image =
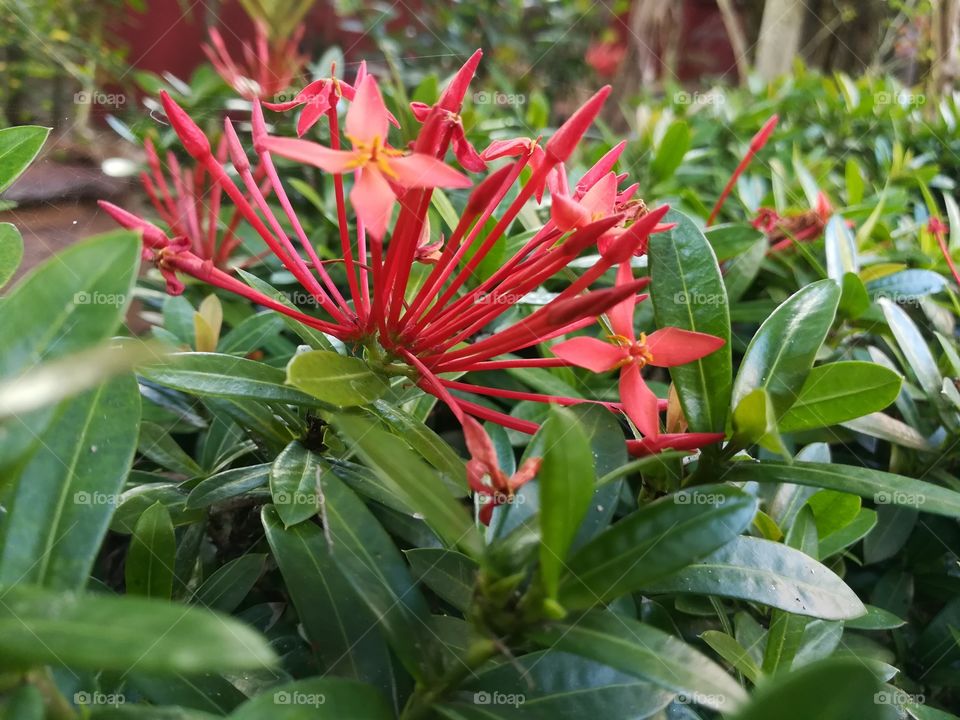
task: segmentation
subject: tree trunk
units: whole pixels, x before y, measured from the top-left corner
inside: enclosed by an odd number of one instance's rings
[[[756,68],[762,78],[769,81],[791,70],[793,61],[799,50],[803,27],[806,6],[802,0],[767,0],[764,9],[758,43]]]

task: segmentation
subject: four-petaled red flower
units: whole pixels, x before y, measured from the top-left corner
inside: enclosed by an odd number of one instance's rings
[[[576,337],[553,346],[552,351],[558,357],[572,364],[598,373],[620,369],[620,399],[625,413],[645,437],[659,436],[659,401],[642,378],[641,369],[648,365],[660,367],[671,367],[692,362],[706,356],[723,346],[725,340],[710,335],[669,327],[658,330],[648,335],[635,333],[633,316],[638,297],[632,295],[607,312],[613,333],[608,342],[587,336]],[[622,263],[618,271],[617,282],[623,284],[634,281],[629,263]]]

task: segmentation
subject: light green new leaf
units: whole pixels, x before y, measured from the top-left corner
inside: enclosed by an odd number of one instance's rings
[[[24,247],[22,237],[16,227],[9,223],[0,223],[0,289],[5,285],[17,270],[22,260]]]
[[[51,129],[33,125],[25,125],[0,129],[0,193],[4,192],[30,164],[39,152]]]
[[[902,379],[897,373],[876,363],[856,361],[845,361],[819,366],[812,369],[792,406],[778,420],[778,427],[783,433],[829,426],[852,420],[884,409],[895,400],[900,390]]]
[[[320,350],[297,353],[287,366],[287,382],[301,390],[321,400],[326,404],[338,407],[351,407],[369,404],[383,395],[390,386],[361,359],[341,355],[335,352]]]

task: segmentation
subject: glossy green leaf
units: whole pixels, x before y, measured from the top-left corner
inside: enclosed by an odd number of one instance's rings
[[[762,678],[763,674],[761,669],[748,650],[741,645],[735,638],[723,632],[714,630],[709,630],[702,633],[700,637],[705,643],[734,668],[755,684]]]
[[[832,659],[808,666],[766,685],[758,691],[745,711],[735,716],[736,720],[769,720],[774,717],[780,720],[849,720],[856,718],[875,720],[891,720],[897,716],[892,705],[877,704],[875,696],[882,690],[882,684],[862,662],[852,659]]]
[[[559,580],[565,560],[594,495],[596,479],[590,441],[575,415],[568,410],[554,407],[542,428],[544,447],[542,464],[538,476],[540,492],[540,528],[541,534],[540,573],[548,597],[556,597]]]
[[[325,407],[320,401],[313,397],[285,384],[285,376],[283,371],[255,361],[217,353],[180,353],[170,356],[169,361],[141,369],[140,374],[156,383],[192,394],[232,399],[249,399],[261,401],[272,401],[310,407]]]
[[[826,226],[824,233],[828,277],[841,284],[846,273],[850,273],[856,275],[860,268],[858,259],[856,238],[843,217],[836,214],[831,217]]]
[[[85,585],[133,459],[140,416],[140,396],[134,379],[127,375],[65,402],[41,443],[18,472],[15,485],[7,501],[0,556],[0,584],[24,582],[64,589],[78,589]]]
[[[361,359],[341,355],[332,351],[315,350],[296,354],[287,367],[287,382],[301,390],[319,399],[326,404],[338,407],[350,407],[369,404],[384,394],[388,389],[388,384]]]
[[[50,128],[33,125],[17,126],[0,129],[0,193],[6,190],[30,164],[38,154],[50,132]]]
[[[328,544],[321,527],[305,522],[286,529],[275,507],[265,506],[261,515],[266,536],[306,635],[325,671],[332,675],[365,681],[391,694],[392,674],[389,650],[375,618],[337,566],[333,554],[342,550]]]
[[[118,231],[98,236],[72,246],[35,268],[13,288],[0,305],[0,325],[4,333],[4,350],[0,355],[0,377],[9,377],[26,369],[41,360],[50,360],[90,346],[112,336],[123,318],[131,298],[131,290],[139,269],[140,240],[134,232]]]
[[[318,512],[322,499],[320,495],[320,477],[329,470],[329,465],[318,456],[308,450],[299,442],[289,444],[275,460],[270,469],[270,488],[273,502],[285,525],[290,526],[308,519]]]
[[[210,609],[228,613],[236,609],[242,602],[266,569],[266,555],[250,553],[231,560],[220,567],[198,587],[191,600],[194,604],[201,605]]]
[[[687,122],[681,119],[677,119],[668,127],[659,144],[651,166],[651,172],[658,182],[669,179],[681,164],[686,153],[690,147],[692,139],[692,132]]]
[[[49,664],[77,669],[155,672],[199,672],[255,669],[273,664],[275,655],[262,637],[245,625],[228,617],[159,600],[51,591],[25,584],[4,587],[0,614],[0,651],[7,662],[26,665]]]
[[[487,720],[504,717],[523,718],[527,720],[556,720],[560,718],[647,718],[665,707],[675,694],[606,665],[579,656],[553,650],[526,654],[478,673],[468,681],[466,692],[460,694],[464,702],[441,706],[440,713],[450,720]]]
[[[750,524],[757,507],[755,498],[730,486],[702,486],[659,499],[622,519],[587,543],[569,559],[560,583],[559,602],[567,608],[585,608],[636,590],[712,552],[734,538]]]
[[[176,544],[172,522],[166,508],[160,503],[154,503],[139,518],[132,537],[125,561],[125,587],[127,594],[140,595],[161,599],[170,599],[172,593]]]
[[[423,632],[430,612],[423,597],[417,589],[402,556],[391,538],[359,498],[331,472],[322,477],[326,528],[331,546],[331,554],[338,566],[363,602],[379,620],[379,625],[392,649],[409,673],[418,679],[429,677],[436,671],[439,658],[431,638]]]
[[[469,556],[478,557],[481,545],[480,535],[464,507],[445,486],[438,474],[407,448],[401,439],[383,430],[370,418],[357,415],[342,414],[333,418],[333,424],[348,443],[391,490],[405,501],[407,505],[422,515],[426,522],[451,548],[456,547]]]
[[[658,327],[673,327],[710,334],[725,340],[724,347],[697,361],[671,369],[671,376],[677,388],[683,409],[691,431],[702,432],[724,432],[730,400],[731,376],[730,320],[726,289],[713,251],[703,234],[690,218],[676,211],[670,211],[664,221],[678,224],[671,232],[653,234],[650,238],[648,252],[651,276],[651,295]]]
[[[727,223],[710,226],[704,230],[704,235],[710,243],[719,262],[724,263],[730,260],[735,260],[740,256],[751,249],[758,241],[762,241],[766,247],[766,239],[762,232],[758,230],[748,223]]]
[[[24,247],[20,233],[14,225],[5,222],[0,224],[0,289],[6,284],[19,267],[22,260]]]
[[[654,627],[605,611],[592,611],[570,623],[554,623],[533,634],[538,643],[554,650],[582,655],[664,688],[690,697],[698,704],[726,712],[734,711],[746,701],[747,695],[738,683],[713,661],[678,638]]]
[[[820,540],[818,552],[819,557],[824,559],[842,551],[867,536],[877,524],[877,512],[868,508],[861,508],[856,517],[847,525],[824,537]]]
[[[191,456],[185,452],[167,430],[154,423],[148,422],[143,422],[140,427],[140,434],[138,448],[140,453],[167,470],[192,478],[202,473],[201,468]]]
[[[415,548],[404,552],[415,578],[427,586],[440,597],[460,611],[466,611],[473,597],[476,578],[479,567],[477,563],[463,554],[454,551],[435,548]]]
[[[895,400],[900,390],[902,379],[898,374],[876,363],[853,361],[831,363],[813,368],[807,377],[796,400],[777,422],[781,432],[790,432],[834,425],[867,415],[885,408]]]
[[[273,720],[376,720],[391,720],[395,717],[382,697],[368,685],[354,681],[332,678],[311,678],[274,687],[246,702],[229,715],[229,720],[262,720],[269,717]]]
[[[931,397],[938,397],[942,386],[942,376],[925,340],[916,325],[902,308],[885,298],[878,301],[881,307],[899,348],[924,391]]]
[[[779,306],[763,323],[750,343],[742,361],[733,389],[734,407],[749,393],[760,387],[768,392],[777,415],[781,415],[792,405],[806,380],[818,351],[834,319],[840,296],[840,288],[831,280],[823,280],[804,287]]]
[[[800,615],[839,620],[857,618],[865,612],[865,608],[854,592],[834,573],[802,552],[775,542],[741,535],[701,561],[692,564],[676,573],[645,586],[645,591],[652,593],[704,594],[735,598],[766,605]]]
[[[895,303],[914,301],[923,297],[941,292],[948,285],[945,276],[931,270],[912,268],[874,279],[865,285],[871,297],[876,299],[883,298]]]
[[[251,491],[265,486],[268,482],[271,465],[266,463],[258,465],[230,469],[206,478],[192,488],[186,500],[186,509],[200,509],[247,493]]]
[[[882,504],[902,505],[930,513],[952,517],[960,517],[960,493],[909,477],[861,467],[842,465],[799,462],[791,464],[764,461],[759,463],[747,462],[731,464],[724,472],[724,479],[730,482],[764,482],[789,483],[831,489],[855,494]]]

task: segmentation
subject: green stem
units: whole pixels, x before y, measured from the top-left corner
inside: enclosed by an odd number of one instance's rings
[[[496,654],[498,646],[491,640],[482,640],[475,643],[470,649],[465,658],[460,658],[458,663],[453,667],[432,687],[417,687],[400,716],[400,720],[419,720],[428,715],[434,703],[440,700],[449,692],[458,686],[468,675],[473,675],[475,670]]]

